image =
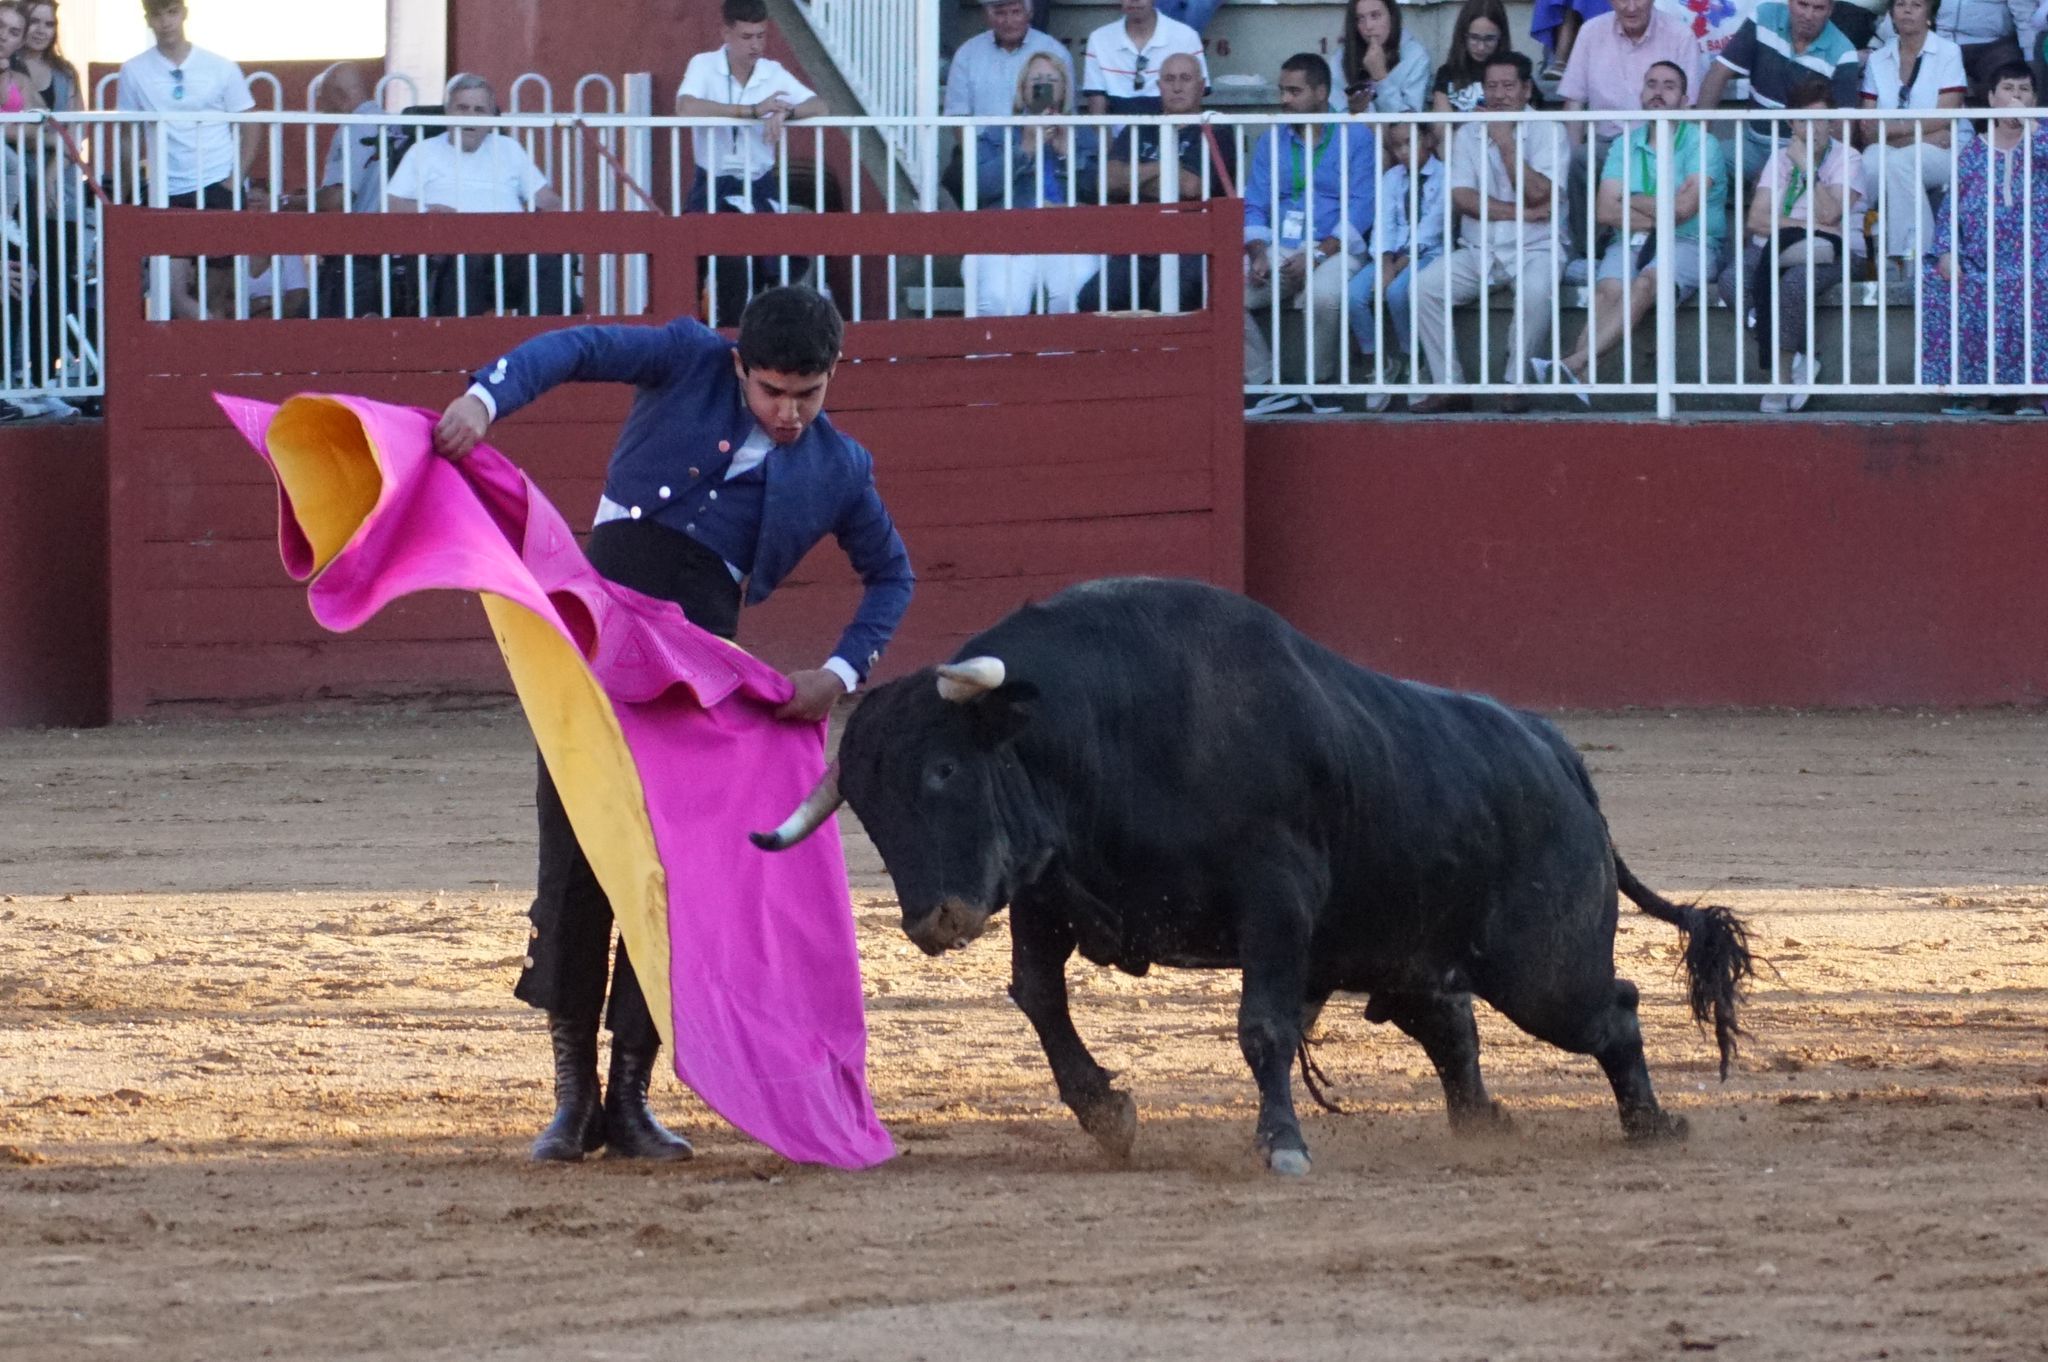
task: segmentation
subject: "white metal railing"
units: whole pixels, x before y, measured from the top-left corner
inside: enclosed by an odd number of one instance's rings
[[[1941,111],[1868,151],[1861,184],[1819,149],[1866,119],[1836,111],[1776,114],[1686,111],[1653,116],[1638,167],[1658,186],[1681,185],[1721,155],[1731,184],[1755,178],[1756,144],[1741,125],[1783,133],[1837,177],[1805,175],[1804,194],[1838,201],[1840,255],[1880,254],[1908,215],[1924,233],[1902,278],[1867,282],[1771,223],[1745,221],[1754,197],[1734,193],[1725,254],[1695,224],[1713,209],[1676,191],[1653,194],[1616,233],[1597,191],[1541,206],[1545,142],[1576,136],[1609,113],[1328,117],[910,119],[820,118],[789,125],[775,168],[746,195],[710,200],[705,211],[918,212],[939,201],[934,176],[909,181],[865,142],[950,129],[970,148],[963,207],[1059,210],[1058,205],[1248,194],[1247,224],[1287,232],[1289,164],[1305,174],[1297,139],[1314,140],[1305,164],[1365,165],[1312,239],[1352,247],[1290,288],[1289,241],[1266,249],[1279,287],[1249,291],[1247,353],[1264,352],[1248,401],[1381,408],[1395,396],[1461,401],[1479,396],[1649,400],[1665,416],[1682,400],[1745,398],[1793,408],[1809,397],[2023,396],[2048,393],[2048,336],[2035,336],[2035,308],[2048,284],[2048,136],[2029,110],[2014,150],[1975,150],[1969,116]],[[165,163],[170,129],[205,115],[0,115],[0,223],[14,287],[0,292],[0,396],[100,394],[100,203],[166,203],[145,168]],[[149,281],[156,316],[261,317],[530,311],[635,315],[646,307],[644,261],[606,257],[249,259],[224,240],[220,257],[154,262]],[[761,285],[803,278],[837,290],[850,318],[1041,309],[1202,306],[1215,284],[1199,259],[1147,257],[1139,240],[1128,255],[1088,257],[765,257],[711,262],[721,312]],[[506,115],[491,126],[520,143],[572,209],[682,213],[688,205],[687,134],[735,122],[615,114],[616,95],[590,83],[567,112]],[[269,112],[212,117],[259,141],[250,182],[229,185],[232,207],[313,212],[389,209],[388,180],[409,145],[459,124],[444,118]],[[1383,155],[1383,142],[1439,136],[1450,146],[1503,131],[1506,213],[1487,235],[1461,230],[1459,205]],[[1190,145],[1188,177],[1162,175],[1154,192],[1126,172],[1125,135]],[[1378,268],[1387,246],[1437,235],[1448,244],[1434,259],[1407,258],[1405,289]],[[1913,196],[1941,179],[1966,187],[1920,209]],[[333,138],[348,138],[336,183],[320,182]],[[1673,263],[1635,291],[1636,262]],[[1926,263],[1942,244],[1955,261],[1945,276]],[[1281,174],[1257,173],[1278,144]]]
[[[934,207],[938,142],[933,126],[940,109],[940,0],[794,0],[798,8],[866,113],[876,119],[909,121],[882,123],[880,131],[900,170],[927,191],[921,206]]]

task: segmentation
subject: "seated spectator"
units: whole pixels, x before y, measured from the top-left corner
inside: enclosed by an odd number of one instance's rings
[[[1639,108],[1645,77],[1651,66],[1662,61],[1677,66],[1684,74],[1687,91],[1699,86],[1698,44],[1685,23],[1656,9],[1654,0],[1613,0],[1610,12],[1584,20],[1557,92],[1567,110],[1634,110]],[[1584,224],[1588,183],[1605,164],[1611,144],[1627,127],[1621,119],[1606,119],[1593,124],[1590,145],[1583,125],[1572,126],[1573,158],[1570,189],[1571,221],[1576,227]]]
[[[1103,173],[1109,202],[1156,201],[1192,201],[1234,195],[1237,178],[1234,138],[1217,138],[1212,130],[1195,123],[1173,128],[1132,124],[1120,130],[1110,147]],[[1113,256],[1084,291],[1082,310],[1161,310],[1161,256]],[[1204,91],[1199,64],[1188,54],[1174,54],[1163,62],[1158,76],[1164,114],[1171,116],[1200,116]],[[1204,301],[1204,257],[1188,255],[1178,258],[1179,311],[1199,310]],[[1174,154],[1164,154],[1169,131]]]
[[[1530,18],[1531,43],[1548,54],[1543,76],[1547,79],[1559,79],[1565,73],[1576,50],[1576,40],[1585,22],[1610,12],[1610,0],[1534,0]]]
[[[563,201],[521,143],[481,125],[467,125],[416,141],[407,151],[389,178],[385,197],[391,212],[494,213],[561,210]],[[566,263],[562,256],[468,256],[435,258],[427,288],[434,315],[472,315],[509,309],[556,315],[575,309],[563,299]],[[444,108],[449,117],[495,118],[499,113],[494,90],[481,76],[464,73],[448,82]]]
[[[1720,106],[1729,81],[1747,78],[1750,88],[1749,108],[1769,110],[1791,107],[1791,90],[1810,75],[1830,82],[1834,108],[1857,106],[1863,69],[1856,51],[1829,19],[1834,0],[1765,0],[1724,49],[1701,83],[1698,105],[1708,110]],[[1746,183],[1753,183],[1782,141],[1788,125],[1755,120],[1744,124],[1738,147],[1738,165]]]
[[[215,318],[245,317],[258,320],[303,318],[309,314],[310,280],[305,256],[290,254],[274,257],[264,255],[243,257],[246,312],[237,313],[235,271],[225,264],[208,272],[208,316]]]
[[[364,213],[382,211],[385,175],[391,153],[391,132],[384,128],[360,124],[337,125],[330,143],[314,205],[318,211]],[[344,61],[332,64],[315,79],[314,104],[317,112],[333,115],[382,115],[384,110],[374,97],[370,83],[357,63]],[[304,206],[289,199],[281,205],[287,209]]]
[[[1026,60],[1041,52],[1051,56],[1064,67],[1070,88],[1073,82],[1072,60],[1064,44],[1031,25],[1031,10],[1024,0],[982,0],[987,30],[962,42],[953,55],[944,88],[942,114],[951,117],[1005,117],[1011,113],[1018,81]],[[977,140],[977,165],[986,164],[998,183],[1002,170],[1001,129],[982,129]],[[946,187],[957,202],[965,202],[961,164],[965,158],[964,149],[956,149],[954,163],[948,167]],[[990,183],[978,185],[980,202],[991,198]]]
[[[1700,124],[1675,124],[1671,140],[1671,162],[1678,187],[1674,195],[1675,250],[1669,263],[1660,260],[1656,249],[1657,182],[1653,127],[1639,123],[1611,147],[1600,171],[1596,214],[1598,222],[1616,233],[1598,264],[1592,310],[1571,352],[1556,362],[1533,356],[1531,364],[1539,383],[1561,379],[1579,388],[1580,401],[1591,403],[1583,384],[1598,380],[1592,363],[1641,322],[1655,303],[1659,270],[1670,269],[1680,302],[1717,277],[1726,263],[1730,180],[1721,142]],[[1646,112],[1682,109],[1687,103],[1687,72],[1674,62],[1658,62],[1645,75],[1639,103]],[[1579,41],[1582,54],[1590,37],[1590,25]]]
[[[1204,32],[1208,24],[1225,0],[1157,0],[1157,9],[1161,14],[1184,23],[1198,33]]]
[[[1569,225],[1556,220],[1569,169],[1570,151],[1564,129],[1555,122],[1466,123],[1456,133],[1449,165],[1449,191],[1460,218],[1458,244],[1421,272],[1415,283],[1420,347],[1438,383],[1461,384],[1464,378],[1445,314],[1447,307],[1479,300],[1494,286],[1510,286],[1516,295],[1506,374],[1519,375],[1527,371],[1527,358],[1547,335],[1557,276],[1569,254]],[[1525,54],[1507,53],[1492,58],[1485,71],[1488,113],[1512,113],[1527,110],[1534,93],[1533,66]],[[1411,410],[1424,414],[1472,409],[1470,396],[1439,393],[1411,403]],[[1525,412],[1528,402],[1517,394],[1502,398],[1502,411]]]
[[[1266,333],[1281,306],[1308,312],[1313,382],[1328,383],[1336,373],[1342,339],[1341,317],[1345,290],[1365,251],[1364,231],[1373,223],[1375,143],[1370,127],[1308,124],[1271,126],[1254,144],[1245,189],[1245,238],[1248,261],[1244,300],[1245,375],[1248,386],[1273,384],[1279,335]],[[1300,52],[1283,63],[1279,83],[1281,112],[1299,116],[1326,112],[1330,96],[1331,71],[1322,56]],[[1261,416],[1291,409],[1301,400],[1291,394],[1247,397],[1247,411]],[[1311,398],[1308,405],[1318,411],[1336,410]]]
[[[1079,292],[1094,273],[1098,257],[1078,254],[996,255],[968,255],[962,262],[972,315],[1023,315],[1035,312],[1066,313],[1076,311]],[[989,206],[1028,208],[1069,205],[1078,201],[1093,184],[1093,164],[1073,146],[1075,128],[1059,125],[1039,125],[1011,135],[1006,193],[993,197]],[[1071,114],[1075,105],[1065,67],[1047,53],[1031,56],[1020,73],[1013,101],[1014,113]]]
[[[1193,56],[1201,67],[1205,87],[1208,77],[1201,36],[1186,24],[1157,12],[1154,0],[1121,0],[1122,18],[1093,30],[1085,45],[1081,92],[1090,116],[1111,113],[1155,114],[1161,110],[1158,79],[1164,59],[1179,52]]]
[[[1502,0],[1465,0],[1454,24],[1448,60],[1438,67],[1433,81],[1430,107],[1437,112],[1473,112],[1484,103],[1483,75],[1485,62],[1501,51],[1511,49],[1509,24]]]
[[[1350,0],[1342,47],[1343,104],[1336,106],[1354,113],[1412,113],[1421,111],[1428,102],[1433,63],[1426,47],[1414,37],[1404,33],[1401,15],[1395,0]]]
[[[1445,171],[1438,154],[1438,125],[1396,124],[1387,128],[1380,147],[1381,174],[1376,192],[1376,216],[1369,241],[1371,260],[1354,276],[1349,289],[1350,329],[1366,361],[1361,381],[1402,382],[1407,376],[1412,348],[1411,287],[1417,272],[1433,263],[1442,253],[1445,229]],[[1383,412],[1391,402],[1391,392],[1378,392],[1367,397],[1368,411]],[[1375,361],[1383,333],[1394,341],[1383,361]]]
[[[1881,221],[1890,282],[1909,283],[1932,232],[1931,194],[1947,189],[1951,171],[1951,145],[1956,125],[1950,118],[1868,120],[1863,121],[1865,196],[1876,200],[1882,179]],[[1930,28],[1941,0],[1893,0],[1890,16],[1895,35],[1869,56],[1865,65],[1861,100],[1865,110],[1960,109],[1968,86],[1960,47]]]
[[[1793,124],[1785,143],[1769,158],[1753,189],[1746,224],[1748,239],[1742,262],[1743,296],[1737,296],[1733,268],[1722,274],[1722,294],[1755,331],[1761,381],[1797,386],[1798,392],[1767,394],[1760,409],[1768,414],[1803,410],[1822,367],[1807,329],[1807,300],[1846,280],[1851,256],[1860,247],[1861,233],[1855,226],[1863,210],[1860,157],[1853,147],[1835,135],[1835,119],[1819,119]],[[1833,86],[1820,76],[1807,76],[1792,89],[1788,108],[1796,110],[1826,110],[1836,107]]]
[[[1943,0],[1933,19],[1933,31],[1959,45],[1969,86],[1968,104],[1981,107],[1987,102],[1992,73],[2015,61],[2027,61],[2029,45],[2037,45],[2044,18],[2048,20],[2048,7],[2030,14],[2030,0]],[[1878,24],[1877,37],[1887,41],[1896,34],[1896,25],[1888,18]]]
[[[1923,383],[2048,384],[2048,125],[2036,119],[2002,115],[2037,104],[2031,73],[2024,63],[2014,62],[1992,74],[1989,97],[1994,116],[1985,133],[1962,148],[1951,195],[1957,225],[1951,235],[1949,204],[1936,214],[1931,248],[1937,257],[1927,268],[1922,294]],[[1951,410],[1983,409],[1994,404],[1986,398]],[[2026,347],[2031,323],[2032,349]]]

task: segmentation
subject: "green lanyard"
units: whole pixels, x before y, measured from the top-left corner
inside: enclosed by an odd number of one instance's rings
[[[1655,194],[1655,154],[1650,143],[1650,130],[1644,129],[1640,139],[1632,143],[1633,152],[1631,182],[1625,185],[1626,195]],[[1688,162],[1687,152],[1688,146],[1687,135],[1694,130],[1688,125],[1676,129],[1673,136],[1671,156],[1674,166],[1681,168],[1681,183],[1685,177],[1684,169]]]
[[[1804,194],[1806,186],[1805,174],[1797,164],[1791,166],[1786,193],[1782,202],[1781,217],[1789,217],[1794,206]]]
[[[1310,180],[1309,157],[1305,141],[1295,159],[1288,198],[1302,196]],[[1325,138],[1314,154],[1314,168],[1318,172],[1329,151],[1336,141],[1335,135]]]

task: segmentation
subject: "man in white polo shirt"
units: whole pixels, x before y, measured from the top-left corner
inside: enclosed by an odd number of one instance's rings
[[[1081,91],[1089,114],[1121,113],[1152,114],[1160,113],[1159,70],[1167,57],[1183,53],[1193,56],[1201,67],[1203,85],[1206,91],[1208,75],[1201,36],[1186,24],[1157,12],[1154,0],[1121,0],[1122,18],[1093,30],[1086,43]]]
[[[240,66],[220,55],[195,47],[185,36],[187,10],[183,0],[143,0],[144,15],[156,45],[121,65],[117,88],[117,109],[146,112],[216,111],[239,114],[255,106]],[[165,122],[162,132],[162,165],[150,166],[152,180],[158,181],[172,207],[235,208],[234,185],[245,181],[262,139],[234,123],[210,120]],[[158,144],[153,127],[141,141],[144,158],[154,157]]]
[[[731,196],[745,196],[756,211],[772,211],[773,176],[783,129],[789,121],[828,113],[826,102],[779,63],[765,56],[768,28],[765,0],[722,0],[722,46],[691,58],[679,87],[675,106],[678,116],[752,120],[748,126],[693,131],[695,175],[685,211],[705,211],[714,190],[720,212],[728,209]]]
[[[562,201],[532,157],[517,140],[479,125],[466,125],[423,138],[407,150],[386,185],[386,201],[391,212],[508,213],[561,210]],[[455,257],[437,258],[430,273],[431,310],[437,315],[473,315],[525,310],[530,301],[533,314],[561,315],[575,310],[573,300],[564,299],[564,262],[561,256],[473,256],[461,256],[461,269],[454,268]],[[464,73],[450,80],[443,102],[449,117],[493,118],[499,113],[493,88],[481,76]]]
[[[691,58],[678,89],[675,112],[682,117],[750,120],[742,126],[697,129],[692,134],[695,173],[685,212],[780,212],[775,171],[783,130],[790,121],[829,113],[826,102],[778,62],[765,56],[769,24],[765,0],[722,0],[722,45]],[[804,262],[783,262],[771,257],[718,259],[707,270],[712,283],[712,325],[729,324],[750,293],[781,283],[801,282]]]

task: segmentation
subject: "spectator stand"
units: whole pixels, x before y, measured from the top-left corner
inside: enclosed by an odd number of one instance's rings
[[[1004,610],[1076,580],[1121,573],[1184,575],[1243,584],[1242,428],[1236,390],[1242,312],[1226,294],[1213,312],[1144,317],[859,320],[849,325],[831,402],[835,422],[886,455],[876,470],[897,521],[919,544],[922,590],[885,665],[897,672],[940,659]],[[502,674],[481,615],[452,592],[398,604],[356,634],[323,636],[305,615],[302,594],[275,571],[276,492],[210,402],[215,390],[266,399],[326,389],[433,407],[466,384],[468,370],[560,319],[508,316],[155,321],[132,293],[109,308],[108,530],[108,710],[117,719],[186,699],[309,699],[315,686],[356,694],[503,689]],[[247,255],[607,255],[648,261],[647,320],[695,311],[700,258],[764,252],[791,258],[949,256],[969,250],[1107,252],[1134,238],[1218,263],[1234,260],[1243,226],[1235,203],[1195,211],[1140,205],[1074,210],[1053,223],[1026,213],[671,216],[653,213],[354,215],[167,213],[120,205],[106,211],[108,277],[138,278],[165,258],[198,255],[230,236]],[[621,385],[572,385],[510,418],[493,434],[575,518],[595,503],[604,456],[631,392]],[[795,665],[860,591],[842,561],[826,550],[748,623],[748,646],[778,665]],[[1122,433],[1112,442],[1090,437],[1113,422]]]

